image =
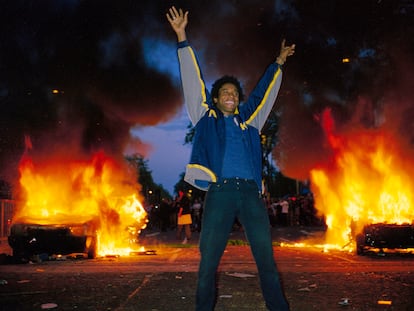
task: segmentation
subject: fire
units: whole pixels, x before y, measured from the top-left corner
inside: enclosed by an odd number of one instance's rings
[[[364,225],[379,223],[399,224],[412,223],[414,216],[413,193],[414,183],[409,173],[411,169],[402,155],[401,147],[391,134],[378,128],[372,129],[354,129],[352,133],[338,134],[335,130],[335,126],[330,111],[326,110],[322,116],[322,123],[329,146],[333,153],[332,163],[311,170],[311,178],[312,190],[315,196],[315,206],[326,218],[327,228],[327,243],[342,247],[349,245],[353,236],[361,231]]]
[[[147,221],[146,212],[140,202],[139,191],[136,176],[113,159],[101,152],[95,154],[91,159],[75,161],[53,159],[41,164],[35,162],[26,155],[20,163],[20,184],[25,194],[25,200],[18,206],[12,222],[33,223],[43,225],[57,225],[84,224],[96,234],[97,255],[101,256],[109,254],[125,255],[129,253],[134,245],[141,229],[145,228]]]

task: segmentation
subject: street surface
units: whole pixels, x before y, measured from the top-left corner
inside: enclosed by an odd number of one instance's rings
[[[194,297],[199,257],[197,246],[197,232],[189,244],[183,245],[175,241],[171,232],[148,234],[142,242],[148,250],[155,250],[155,255],[136,255],[128,257],[109,257],[93,259],[68,259],[60,261],[48,261],[25,264],[8,264],[0,265],[0,310],[40,310],[50,308],[57,310],[129,310],[156,311],[194,310]],[[364,311],[375,310],[414,310],[414,256],[407,254],[395,254],[358,256],[349,252],[335,251],[324,252],[315,247],[274,246],[275,256],[287,298],[293,311],[356,310]],[[222,259],[219,270],[219,295],[216,310],[244,310],[254,311],[266,310],[260,291],[255,263],[247,245],[235,246],[229,245]],[[283,232],[283,238],[278,230],[276,238],[285,240],[301,238],[294,234]],[[237,240],[242,236],[236,232],[231,238]]]

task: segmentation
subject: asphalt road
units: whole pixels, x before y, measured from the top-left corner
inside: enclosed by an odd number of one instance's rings
[[[156,255],[138,255],[127,257],[109,257],[93,259],[68,259],[60,261],[48,261],[25,264],[12,264],[0,265],[0,310],[40,310],[50,308],[57,310],[106,310],[179,311],[194,310],[194,297],[199,256],[196,236],[188,245],[181,245],[171,239],[171,234],[162,233],[151,235],[143,242],[147,248],[155,251]],[[358,256],[354,254],[338,251],[324,252],[320,249],[313,247],[300,248],[291,246],[286,247],[274,246],[275,257],[281,276],[286,295],[292,310],[302,311],[315,310],[321,311],[342,310],[414,310],[414,259],[412,255],[395,254]],[[224,254],[220,265],[218,277],[219,295],[216,310],[266,310],[261,295],[256,267],[248,246],[229,246]],[[295,238],[285,232],[282,239]]]

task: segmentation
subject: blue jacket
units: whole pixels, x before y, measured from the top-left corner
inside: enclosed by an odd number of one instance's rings
[[[223,114],[213,103],[213,99],[206,88],[194,50],[189,46],[188,41],[178,43],[178,54],[185,104],[191,121],[195,128],[195,133],[190,161],[186,168],[184,180],[199,189],[206,191],[210,182],[215,182],[220,180],[225,147],[225,126]],[[262,186],[262,152],[260,140],[260,131],[264,125],[276,99],[282,79],[282,72],[279,64],[273,63],[266,69],[264,74],[245,103],[240,104],[235,114],[236,118],[244,136],[243,140],[250,151],[249,157],[252,162],[254,178],[260,190]]]

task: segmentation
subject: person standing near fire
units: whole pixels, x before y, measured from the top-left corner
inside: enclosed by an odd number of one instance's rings
[[[178,54],[184,98],[187,110],[195,129],[191,158],[186,170],[185,181],[206,192],[199,245],[201,257],[199,266],[196,296],[196,311],[210,311],[214,309],[217,296],[216,273],[235,219],[238,218],[242,224],[258,268],[262,292],[267,308],[272,311],[281,310],[289,310],[289,305],[284,295],[274,257],[268,215],[261,196],[262,180],[262,163],[260,139],[259,133],[265,122],[274,104],[281,83],[282,73],[281,67],[289,56],[294,55],[295,45],[286,46],[283,39],[280,53],[274,62],[268,67],[247,101],[239,105],[244,98],[240,82],[232,76],[225,76],[219,79],[213,84],[211,93],[207,90],[194,51],[187,41],[186,28],[188,21],[188,11],[171,7],[166,15],[167,19],[177,36],[178,46]]]
[[[179,191],[179,195],[176,202],[177,206],[177,229],[176,233],[177,239],[181,240],[182,236],[183,229],[185,236],[181,244],[187,244],[191,237],[191,227],[192,221],[191,210],[191,206],[190,201],[186,194],[182,191]]]

